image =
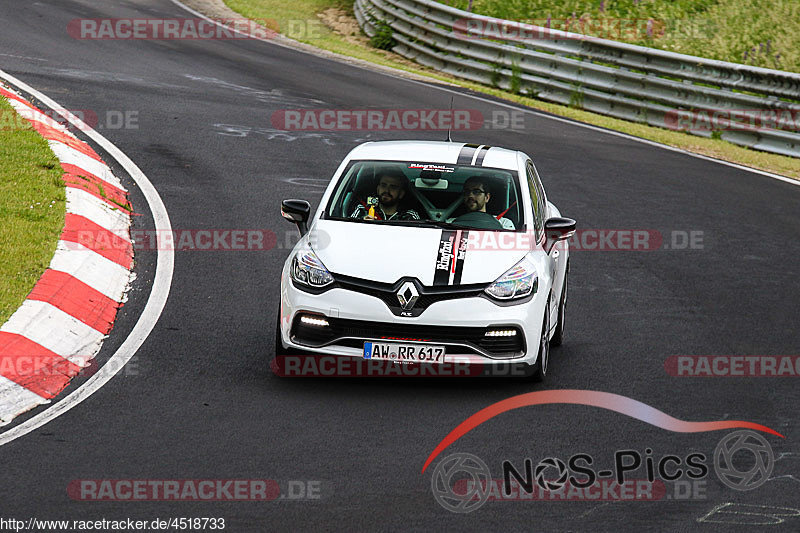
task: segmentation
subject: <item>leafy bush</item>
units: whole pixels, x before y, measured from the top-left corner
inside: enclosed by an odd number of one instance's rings
[[[376,24],[377,27],[376,32],[370,39],[370,43],[373,47],[385,50],[391,50],[397,43],[393,36],[393,32],[391,27],[388,23],[381,21],[377,21]]]

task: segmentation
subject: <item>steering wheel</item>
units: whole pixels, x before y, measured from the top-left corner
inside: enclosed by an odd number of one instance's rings
[[[473,227],[476,229],[485,229],[489,230],[496,229],[503,229],[502,225],[495,217],[488,213],[480,211],[475,211],[473,212],[466,213],[454,219],[453,224],[468,226]]]

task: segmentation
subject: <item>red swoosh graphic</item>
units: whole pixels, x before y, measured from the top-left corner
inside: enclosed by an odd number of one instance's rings
[[[436,457],[445,449],[471,430],[494,417],[511,410],[528,406],[548,404],[576,404],[603,408],[623,414],[669,431],[687,433],[713,431],[726,429],[745,428],[765,432],[784,438],[781,434],[770,428],[756,423],[744,421],[726,421],[692,422],[677,419],[644,403],[620,395],[598,391],[568,389],[564,390],[540,391],[518,395],[493,404],[479,411],[454,428],[437,446],[427,459],[422,469],[423,473]]]

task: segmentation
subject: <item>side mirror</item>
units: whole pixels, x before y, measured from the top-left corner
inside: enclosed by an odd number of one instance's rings
[[[296,199],[287,199],[282,201],[281,208],[281,214],[283,218],[297,225],[302,238],[308,231],[307,223],[312,209],[308,201]]]
[[[573,236],[576,230],[576,221],[570,218],[558,217],[546,219],[544,227],[546,239],[545,244],[545,251],[549,254],[555,244],[560,241],[568,239]]]

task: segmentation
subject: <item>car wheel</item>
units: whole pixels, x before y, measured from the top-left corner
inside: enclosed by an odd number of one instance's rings
[[[550,327],[550,300],[548,299],[546,306],[544,319],[540,336],[538,356],[531,379],[535,382],[543,382],[548,371],[550,344],[548,339]]]
[[[565,313],[567,297],[568,277],[566,271],[565,274],[558,310],[557,325],[552,338],[550,342],[552,346],[561,346],[563,342],[564,338]]]

